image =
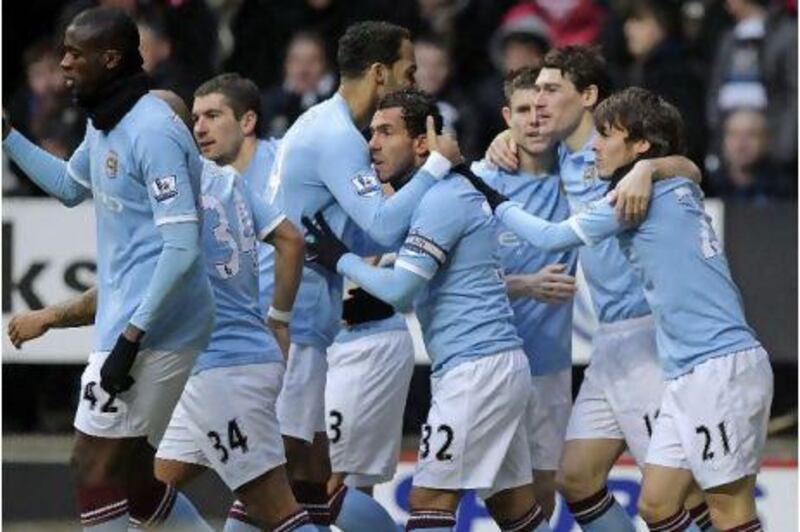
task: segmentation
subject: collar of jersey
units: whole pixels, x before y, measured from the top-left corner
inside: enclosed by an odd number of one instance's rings
[[[593,129],[592,133],[587,141],[579,151],[571,152],[565,141],[561,141],[558,146],[558,150],[560,155],[558,159],[562,160],[566,158],[574,160],[577,162],[587,163],[585,162],[593,163],[595,160],[595,154],[592,148],[592,145],[597,134],[597,131]]]

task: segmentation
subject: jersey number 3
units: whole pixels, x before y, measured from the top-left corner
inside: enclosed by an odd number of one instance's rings
[[[235,418],[228,421],[227,432],[228,442],[227,449],[224,444],[220,435],[217,431],[209,431],[207,435],[211,441],[213,447],[219,454],[219,458],[222,463],[226,463],[230,455],[229,453],[238,448],[243,454],[248,452],[247,436],[243,434]]]
[[[443,436],[444,442],[435,454],[436,460],[443,461],[452,461],[453,455],[448,452],[452,444],[454,436],[454,431],[449,425],[441,424],[436,429],[436,433]],[[420,458],[425,459],[430,455],[431,449],[430,439],[433,433],[433,427],[427,424],[423,424],[422,429],[422,435],[420,449]]]

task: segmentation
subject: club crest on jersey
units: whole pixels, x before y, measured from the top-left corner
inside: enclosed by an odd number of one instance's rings
[[[108,178],[115,178],[117,174],[119,162],[117,153],[112,150],[108,152],[107,157],[105,163],[105,171]]]
[[[376,175],[371,172],[363,171],[355,175],[351,180],[352,183],[358,195],[365,197],[373,196],[381,191],[381,184]]]
[[[178,192],[177,187],[177,180],[175,174],[155,179],[152,185],[154,198],[160,202],[168,199],[177,196]]]
[[[588,181],[589,180],[595,180],[598,176],[598,172],[597,168],[595,164],[591,164],[585,168],[583,175],[583,179]]]

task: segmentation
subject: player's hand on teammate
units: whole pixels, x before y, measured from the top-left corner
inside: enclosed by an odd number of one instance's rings
[[[566,302],[573,298],[577,290],[576,281],[575,277],[566,273],[567,269],[567,265],[563,264],[551,264],[545,266],[537,272],[528,276],[528,284],[529,296],[538,301],[551,304],[557,304]]]
[[[8,334],[11,342],[15,348],[20,349],[25,342],[38,338],[45,334],[52,326],[54,319],[52,312],[48,309],[43,309],[15,315],[8,324]]]
[[[118,394],[126,391],[131,388],[135,381],[130,375],[131,369],[136,359],[140,346],[139,339],[135,340],[128,339],[123,332],[118,338],[116,343],[106,359],[100,371],[101,380],[100,385],[108,394]]]
[[[652,179],[655,171],[651,162],[645,159],[636,162],[632,168],[619,182],[613,191],[609,194],[609,198],[615,206],[619,219],[630,224],[640,223],[646,216],[652,194]]]
[[[438,135],[435,130],[435,123],[432,116],[428,116],[426,120],[426,133],[428,150],[431,152],[435,151],[448,159],[453,166],[463,163],[464,159],[457,141],[450,135],[445,133]]]
[[[337,268],[337,264],[342,255],[350,251],[333,232],[324,217],[321,213],[317,213],[313,222],[307,217],[302,217],[302,222],[312,239],[306,241],[306,261],[315,263],[336,274]]]
[[[489,162],[507,171],[512,172],[516,171],[519,166],[519,160],[517,154],[517,146],[511,135],[510,130],[505,130],[497,135],[493,140],[486,152],[485,157]]]
[[[466,164],[461,164],[454,168],[453,171],[462,175],[467,178],[475,189],[479,192],[484,195],[493,213],[499,205],[509,200],[509,198],[488,185],[483,179],[473,173]]]
[[[290,332],[288,323],[271,318],[267,318],[267,325],[275,338],[278,345],[285,360],[288,361],[290,342]]]

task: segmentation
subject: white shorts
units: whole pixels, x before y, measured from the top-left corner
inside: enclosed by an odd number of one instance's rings
[[[111,439],[145,437],[153,447],[157,448],[189,376],[199,351],[154,351],[146,349],[139,352],[130,374],[136,381],[128,391],[112,397],[100,387],[100,372],[109,352],[95,352],[90,354],[87,365],[82,375],[78,406],[73,425],[79,431],[92,436]]]
[[[190,377],[178,403],[156,454],[158,458],[200,465],[213,468],[231,490],[236,490],[248,482],[285,463],[284,448],[275,411],[275,405],[284,374],[284,365],[280,363],[264,363],[208,369]]]
[[[689,373],[668,381],[661,410],[646,461],[650,464],[691,470],[701,488],[707,489],[726,484],[758,472],[763,452],[773,393],[773,375],[767,354],[763,348],[760,347],[710,359],[698,365]]]
[[[522,350],[515,350],[463,363],[432,379],[432,401],[426,424],[422,428],[418,461],[413,479],[413,486],[451,490],[474,489],[485,499],[499,491],[532,483],[532,473],[525,415],[531,385],[528,361]]]
[[[567,429],[566,440],[585,439],[611,439],[624,440],[638,465],[643,467],[655,419],[659,411],[665,383],[657,352],[653,316],[647,316],[606,324],[601,324],[593,339],[593,348],[589,365],[574,405]]]
[[[393,479],[399,458],[402,430],[403,415],[414,366],[414,351],[412,338],[407,330],[394,330],[362,337],[346,343],[334,343],[328,350],[328,370],[325,397],[325,406],[327,414],[330,458],[333,472],[348,474],[346,484],[356,487],[379,484]]]
[[[324,404],[327,363],[325,352],[317,347],[291,343],[283,385],[277,400],[277,414],[282,435],[313,442],[315,433],[326,431]]]
[[[572,371],[570,367],[559,372],[547,375],[531,377],[532,383],[526,415],[532,469],[543,471],[557,471],[564,443],[565,436],[572,406]]]

